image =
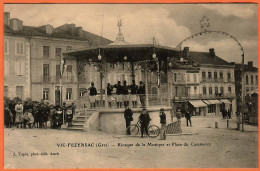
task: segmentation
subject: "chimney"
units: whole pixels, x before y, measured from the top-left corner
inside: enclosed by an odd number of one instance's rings
[[[45,33],[48,34],[52,34],[53,32],[53,26],[51,25],[46,25],[45,28]]]
[[[83,33],[82,35],[83,31],[82,33],[82,27],[76,27],[76,31],[75,31],[77,36],[82,37]]]
[[[248,67],[251,68],[253,67],[253,61],[248,61]]]
[[[184,47],[183,54],[183,55],[186,59],[189,55],[189,47]]]
[[[22,21],[18,19],[14,18],[10,20],[10,28],[14,31],[18,31],[23,29],[23,21]]]
[[[10,13],[8,12],[4,12],[4,25],[9,26],[10,26]]]
[[[215,53],[214,48],[210,48],[209,51],[210,56],[215,56]]]
[[[68,26],[68,30],[69,32],[72,36],[75,35],[75,24],[69,24]]]

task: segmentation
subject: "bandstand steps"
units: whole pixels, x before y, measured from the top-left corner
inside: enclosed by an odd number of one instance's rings
[[[84,131],[84,125],[87,119],[91,117],[90,116],[96,111],[94,110],[87,110],[89,111],[81,112],[80,112],[72,122],[72,125],[71,126],[67,128],[67,130],[80,131]],[[86,114],[84,113],[87,112]]]

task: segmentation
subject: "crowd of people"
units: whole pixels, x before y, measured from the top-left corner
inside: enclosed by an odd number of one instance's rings
[[[16,127],[19,128],[47,128],[47,124],[48,120],[50,123],[49,127],[55,129],[60,129],[62,124],[68,124],[68,126],[71,126],[72,124],[73,115],[75,114],[75,107],[74,103],[67,105],[64,102],[61,106],[58,104],[54,105],[50,105],[47,101],[40,100],[42,101],[40,102],[35,101],[30,103],[24,102],[20,100],[16,102],[12,101],[4,104],[4,121],[6,128]]]
[[[123,86],[119,80],[117,84],[113,85],[112,86],[109,82],[107,85],[106,96],[107,94],[108,107],[110,107],[111,109],[112,105],[113,99],[115,99],[117,105],[117,109],[118,108],[124,107],[130,105],[130,102],[132,102],[133,109],[137,107],[138,96],[142,106],[145,106],[145,86],[143,82],[141,81],[140,80],[139,85],[140,86],[136,85],[135,80],[132,80],[132,84],[131,85],[127,85],[127,81],[123,81]],[[97,90],[95,87],[94,83],[92,81],[91,86],[88,90],[89,90],[89,97],[90,103],[91,108],[95,108],[95,104],[96,100]],[[116,88],[115,95],[112,94],[115,87],[115,90]]]

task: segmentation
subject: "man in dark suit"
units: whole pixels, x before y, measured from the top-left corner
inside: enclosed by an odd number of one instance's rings
[[[126,135],[131,135],[131,132],[129,126],[131,125],[131,121],[133,121],[133,117],[131,116],[133,116],[133,112],[132,111],[129,107],[129,105],[126,105],[126,107],[124,113],[124,117],[126,122],[126,126],[127,130],[126,131]]]
[[[140,99],[141,104],[144,108],[145,104],[145,86],[142,81],[140,81],[140,85],[138,89],[138,92]]]

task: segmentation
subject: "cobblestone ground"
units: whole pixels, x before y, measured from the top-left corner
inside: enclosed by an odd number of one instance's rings
[[[226,128],[226,121],[218,117],[192,117],[193,127],[186,127],[184,117],[182,120],[182,127],[183,133],[179,135],[168,135],[166,140],[158,140],[159,137],[155,138],[139,138],[139,136],[125,136],[123,130],[121,134],[107,134],[99,131],[87,132],[77,132],[61,130],[43,129],[5,129],[5,162],[5,168],[253,168],[258,167],[258,127],[255,126],[245,125],[245,132],[235,130],[236,126],[236,118],[230,120],[230,128]],[[219,129],[215,129],[215,122],[218,122]]]

